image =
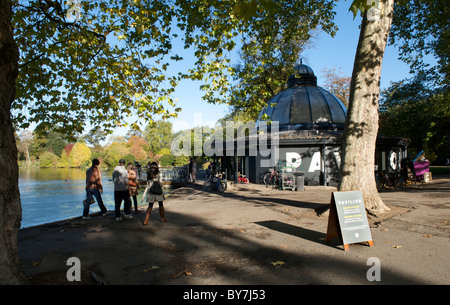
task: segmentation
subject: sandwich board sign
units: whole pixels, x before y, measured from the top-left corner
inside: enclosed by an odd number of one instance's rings
[[[326,242],[328,243],[332,238],[339,238],[343,241],[344,249],[347,252],[349,244],[364,242],[368,242],[369,246],[372,247],[373,243],[362,194],[362,191],[347,191],[345,192],[332,192],[327,232]]]

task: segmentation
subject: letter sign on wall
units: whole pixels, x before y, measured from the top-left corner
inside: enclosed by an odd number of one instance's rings
[[[302,158],[300,154],[293,152],[287,152],[286,155],[286,166],[290,166],[296,168],[300,167],[300,166],[302,162]]]
[[[321,170],[321,156],[320,152],[315,152],[313,155],[308,171],[309,172],[313,172],[317,170]]]
[[[397,168],[397,153],[395,152],[391,152],[389,157],[390,167],[394,170],[398,169]]]

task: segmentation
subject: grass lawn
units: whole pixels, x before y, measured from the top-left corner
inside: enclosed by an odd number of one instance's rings
[[[430,166],[429,168],[432,173],[432,175],[439,175],[446,174],[450,174],[450,166]]]

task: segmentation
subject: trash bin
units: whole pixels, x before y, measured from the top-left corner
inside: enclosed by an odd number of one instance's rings
[[[296,179],[297,192],[298,191],[304,191],[304,173],[297,172],[295,173]]]

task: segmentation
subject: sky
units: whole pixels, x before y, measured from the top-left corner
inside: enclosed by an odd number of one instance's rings
[[[325,33],[320,33],[315,37],[311,48],[306,51],[302,56],[302,62],[312,68],[318,79],[318,86],[323,86],[324,80],[321,76],[323,70],[328,69],[335,68],[341,71],[346,76],[351,76],[356,49],[359,37],[359,27],[361,19],[358,15],[354,20],[352,13],[348,11],[351,1],[346,1],[340,0],[335,9],[336,13],[334,21],[339,28],[334,38]],[[201,119],[202,125],[214,126],[215,122],[225,116],[228,112],[229,108],[225,105],[217,105],[209,104],[201,99],[203,93],[198,89],[202,82],[196,81],[184,81],[177,89],[174,96],[178,100],[177,106],[182,108],[182,112],[178,114],[178,118],[169,120],[173,123],[173,131],[175,132],[198,126],[197,122]],[[388,45],[385,51],[383,61],[381,81],[381,89],[387,88],[392,81],[398,81],[410,77],[409,68],[406,64],[398,59],[398,50],[393,46]],[[121,128],[116,130],[115,135],[125,135],[129,128]],[[132,118],[129,122],[134,122],[136,118]],[[233,61],[238,59],[231,58]]]

